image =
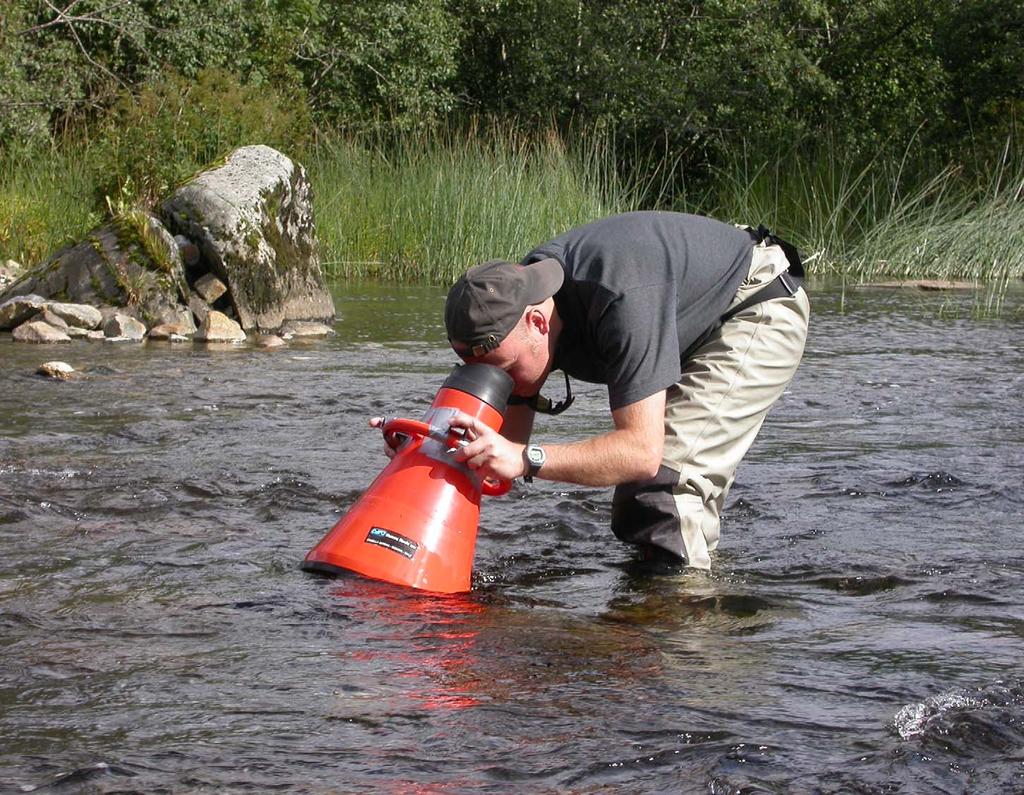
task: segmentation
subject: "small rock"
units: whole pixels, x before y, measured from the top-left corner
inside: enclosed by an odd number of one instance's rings
[[[106,322],[103,329],[104,335],[108,338],[120,341],[123,339],[127,341],[141,341],[146,335],[146,326],[142,322],[128,315],[116,314]]]
[[[0,329],[11,329],[20,325],[26,320],[36,314],[44,308],[46,300],[38,295],[30,294],[21,296],[15,296],[0,304]]]
[[[285,338],[298,337],[317,337],[334,335],[336,333],[333,328],[323,323],[311,321],[300,321],[292,320],[285,323],[281,329],[281,336]]]
[[[52,361],[41,364],[35,372],[39,375],[60,380],[69,380],[78,375],[72,366],[63,361]]]
[[[286,345],[285,341],[279,336],[272,334],[261,334],[257,339],[256,343],[258,347],[269,349],[278,348]]]
[[[174,317],[164,322],[181,327],[181,334],[189,336],[193,335],[197,329],[197,327],[194,316],[190,309],[186,306],[180,304],[175,307]]]
[[[246,340],[246,335],[239,324],[222,313],[212,309],[201,323],[194,339],[198,341],[209,342],[242,342]]]
[[[55,328],[47,323],[40,321],[31,321],[22,324],[13,330],[12,334],[14,341],[19,342],[43,344],[63,343],[70,342],[70,337],[62,330]]]
[[[98,334],[101,338],[103,335],[102,331],[94,330],[89,330],[74,326],[68,326],[65,332],[71,339],[80,339],[87,338],[93,334]]]
[[[46,307],[50,312],[61,318],[70,326],[89,330],[98,328],[103,321],[103,316],[98,308],[85,304],[76,304],[56,302],[49,302]]]
[[[164,323],[153,327],[148,333],[148,338],[153,340],[170,341],[187,341],[195,331],[195,327],[182,323]]]
[[[194,317],[196,322],[200,324],[205,320],[207,315],[211,311],[211,307],[197,295],[191,295],[188,300],[188,307]]]
[[[118,314],[126,314],[122,307],[107,305],[99,307],[101,314],[101,327],[103,326]]]
[[[208,273],[198,279],[193,286],[195,290],[208,304],[212,304],[227,292],[227,286],[211,273]]]

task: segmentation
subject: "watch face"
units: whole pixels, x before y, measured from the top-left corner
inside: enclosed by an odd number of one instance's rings
[[[527,448],[527,457],[530,464],[536,467],[543,465],[546,457],[542,448],[535,446],[531,446]]]

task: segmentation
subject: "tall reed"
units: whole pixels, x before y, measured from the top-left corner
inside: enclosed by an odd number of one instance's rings
[[[527,132],[511,127],[477,124],[464,128],[409,133],[390,139],[345,136],[319,146],[309,166],[316,195],[317,224],[328,272],[341,277],[373,276],[389,280],[448,283],[474,262],[495,258],[518,259],[531,247],[572,226],[608,214],[637,209],[642,188],[617,177],[611,143],[595,135],[569,145],[555,131]]]
[[[955,171],[950,169],[868,230],[854,250],[854,261],[862,279],[872,279],[883,275],[889,278],[927,278],[983,281],[999,285],[1024,276],[1024,161],[1012,162],[1004,160],[995,165],[987,185],[975,194],[965,192]]]
[[[930,174],[909,154],[901,161],[875,159],[859,163],[843,158],[840,150],[824,141],[758,156],[746,151],[716,174],[714,215],[753,224],[765,223],[800,245],[815,275],[839,275],[851,283],[879,279],[961,279],[1001,283],[1024,275],[1024,158],[1009,143],[998,160],[988,167],[988,179],[980,185],[968,178],[957,165],[942,166]]]

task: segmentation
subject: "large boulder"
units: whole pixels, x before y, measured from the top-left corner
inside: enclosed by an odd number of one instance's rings
[[[85,241],[59,251],[40,266],[29,271],[3,293],[3,297],[32,294],[62,302],[96,306],[111,305],[134,308],[148,323],[169,322],[177,318],[176,306],[189,295],[178,245],[156,217],[134,209],[122,215],[114,222],[93,231]]]
[[[231,154],[224,165],[200,174],[176,191],[160,208],[160,215],[173,234],[197,244],[200,262],[188,272],[193,281],[210,272],[227,286],[230,302],[243,330],[274,331],[290,320],[332,321],[336,311],[322,274],[314,223],[311,187],[304,168],[270,147],[259,145],[240,148]]]

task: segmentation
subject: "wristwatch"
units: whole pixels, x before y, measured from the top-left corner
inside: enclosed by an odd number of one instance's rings
[[[523,478],[526,483],[532,483],[534,478],[546,462],[546,454],[542,447],[530,444],[524,449],[524,456],[527,466],[527,471]]]

